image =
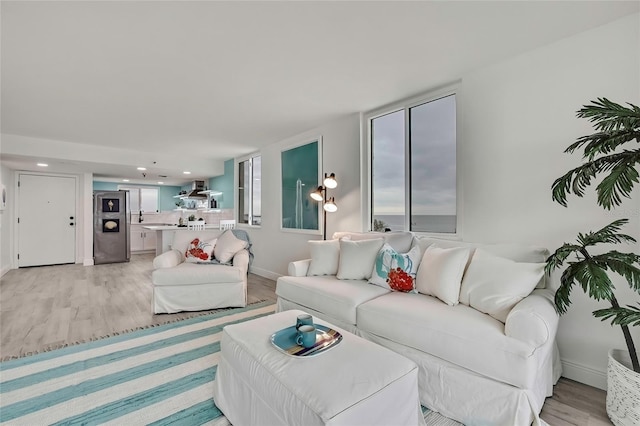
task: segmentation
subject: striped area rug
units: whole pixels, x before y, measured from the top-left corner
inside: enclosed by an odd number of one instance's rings
[[[221,331],[225,325],[261,317],[273,313],[276,307],[270,302],[262,302],[247,307],[224,311],[160,326],[136,331],[104,339],[0,363],[0,421],[4,424],[38,425],[45,424],[183,425],[230,425],[212,400],[213,388],[219,356]],[[449,426],[457,423],[424,409],[428,426]]]

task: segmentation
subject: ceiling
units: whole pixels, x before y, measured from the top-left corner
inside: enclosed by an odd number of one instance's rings
[[[222,161],[246,154],[345,115],[366,111],[453,81],[473,70],[639,11],[639,2],[591,1],[432,2],[358,1],[349,2],[199,1],[43,1],[1,1],[1,159],[11,169],[36,170],[35,161],[49,162],[49,172],[94,173],[97,180],[116,180],[127,177],[136,182],[155,183],[161,174],[166,184],[182,184],[193,179],[222,173]],[[146,178],[134,166],[147,166]],[[181,174],[191,168],[192,175]]]

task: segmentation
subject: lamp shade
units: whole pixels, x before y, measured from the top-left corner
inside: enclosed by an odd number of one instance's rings
[[[323,207],[325,211],[332,213],[337,211],[337,206],[335,203],[334,197],[331,197],[324,205]]]
[[[319,186],[316,190],[310,193],[310,197],[315,200],[318,201],[323,201],[324,198],[323,193],[324,188],[321,186]]]
[[[328,177],[325,173],[325,178],[323,182],[325,187],[330,188],[328,189],[333,189],[337,187],[337,181],[335,177],[335,173],[331,173]]]

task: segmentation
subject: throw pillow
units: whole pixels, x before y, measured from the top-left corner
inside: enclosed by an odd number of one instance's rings
[[[520,263],[493,255],[481,249],[477,248],[463,279],[460,292],[460,302],[488,314],[504,323],[509,312],[518,302],[531,293],[544,274],[544,263]]]
[[[309,244],[311,256],[311,261],[306,276],[329,275],[337,275],[340,251],[340,245],[339,240],[317,241],[311,240]]]
[[[204,241],[199,238],[194,238],[190,243],[185,253],[185,261],[191,263],[197,263],[210,262],[212,258],[217,239],[215,239],[208,241]]]
[[[372,269],[378,252],[385,241],[381,238],[367,240],[353,241],[342,238],[339,240],[340,248],[339,265],[338,267],[337,278],[342,280],[347,279],[364,279],[368,280],[371,276]]]
[[[416,274],[420,260],[420,248],[416,246],[406,253],[399,253],[386,242],[378,253],[374,265],[369,283],[377,285],[394,291],[411,292],[415,292],[415,280]]]
[[[470,252],[468,248],[461,247],[455,248],[442,248],[432,245],[427,247],[422,258],[417,274],[416,283],[416,289],[420,293],[436,297],[448,305],[453,306],[458,304],[460,289],[463,276]]]
[[[246,248],[248,243],[247,242],[236,237],[231,230],[226,230],[223,234],[218,237],[218,240],[214,248],[214,254],[216,259],[221,263],[229,263],[238,252]]]

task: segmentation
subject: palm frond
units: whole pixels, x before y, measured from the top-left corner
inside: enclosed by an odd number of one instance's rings
[[[640,265],[640,255],[633,253],[621,253],[615,250],[603,254],[592,256],[591,261],[595,263],[601,268],[605,270],[610,270],[622,276],[628,283],[630,287],[636,291],[640,291],[640,269],[633,264]]]
[[[639,182],[639,175],[638,171],[635,167],[636,164],[640,164],[640,150],[628,151],[625,150],[617,159],[615,164],[610,165],[611,171],[596,187],[596,192],[598,195],[598,204],[607,209],[609,209],[622,203],[622,197],[629,198],[635,184]]]
[[[628,219],[624,219],[619,219],[605,226],[599,230],[590,232],[586,234],[579,233],[577,237],[578,242],[582,248],[593,246],[597,244],[605,243],[614,244],[626,242],[627,243],[635,243],[636,239],[628,235],[619,233],[620,229],[626,224],[628,223]]]
[[[571,170],[561,177],[555,180],[552,185],[552,199],[567,208],[567,195],[572,192],[581,198],[584,194],[584,190],[590,185],[592,179],[595,178],[597,170],[594,166],[592,162],[587,163]]]
[[[604,132],[626,128],[627,129],[636,129],[640,128],[640,108],[631,104],[627,107],[621,105],[611,101],[606,98],[600,98],[589,105],[585,105],[575,114],[580,118],[585,118],[594,123],[594,127],[599,130]]]
[[[584,146],[583,158],[587,159],[590,161],[599,155],[605,155],[615,151],[620,146],[635,139],[640,143],[640,130],[628,129],[621,129],[608,132],[600,132],[581,137],[564,151],[566,153],[572,153]]]
[[[595,300],[610,300],[613,295],[612,291],[614,287],[608,275],[605,270],[595,263],[587,259],[580,262],[577,262],[569,267],[576,267],[576,271],[574,274],[575,280],[582,288],[585,293]]]
[[[629,305],[626,307],[622,307],[602,309],[594,311],[593,315],[603,321],[611,319],[611,325],[632,326],[640,325],[640,308]]]
[[[568,194],[573,192],[577,196],[582,197],[585,191],[597,174],[611,171],[596,188],[598,196],[598,204],[608,209],[621,203],[622,197],[629,198],[634,185],[639,181],[638,171],[634,168],[640,163],[640,149],[635,150],[627,150],[601,157],[585,163],[578,167],[571,170],[561,177],[555,180],[552,186],[552,199],[566,207]]]
[[[565,243],[546,259],[545,272],[550,275],[554,270],[562,266],[569,255],[573,254],[577,254],[582,247],[574,244]]]

